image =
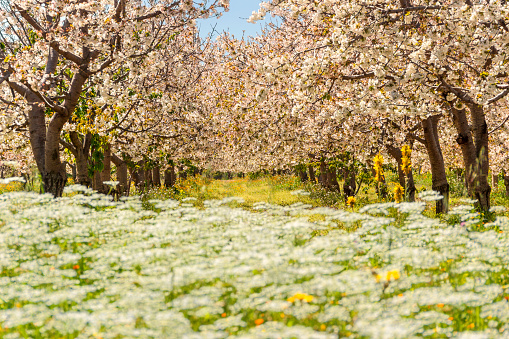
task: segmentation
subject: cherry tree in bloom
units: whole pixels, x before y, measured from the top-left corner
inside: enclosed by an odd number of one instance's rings
[[[294,84],[296,88],[307,88],[318,79],[334,74],[332,87],[355,89],[348,110],[357,114],[365,114],[366,110],[374,110],[395,117],[408,116],[422,120],[422,125],[432,168],[443,162],[443,155],[439,143],[437,124],[442,115],[454,116],[454,124],[462,152],[464,165],[471,194],[477,198],[482,209],[489,209],[490,186],[487,181],[489,165],[487,112],[489,107],[504,99],[509,92],[507,83],[506,56],[508,37],[505,21],[509,8],[507,4],[494,1],[487,4],[480,4],[469,1],[388,1],[378,2],[336,1],[332,0],[319,2],[307,1],[279,0],[261,4],[260,10],[252,16],[252,20],[262,18],[269,12],[282,16],[287,23],[294,19],[296,32],[300,30],[300,37],[295,34],[295,41],[306,43],[306,50],[299,53],[301,67],[295,73]],[[442,167],[434,179],[433,188],[447,196],[449,187]],[[308,24],[304,26],[299,23],[302,18]],[[309,30],[317,33],[308,34]]]
[[[10,6],[2,11],[2,15],[9,24],[5,29],[4,36],[21,36],[18,40],[4,42],[1,80],[3,85],[2,98],[8,106],[15,102],[23,107],[16,111],[28,121],[30,141],[36,162],[43,179],[45,190],[57,196],[61,195],[66,178],[59,151],[62,129],[72,118],[83,97],[91,99],[101,112],[113,106],[128,107],[129,93],[144,93],[149,85],[141,79],[156,71],[159,52],[171,47],[173,37],[193,25],[195,19],[217,14],[219,8],[227,8],[229,2],[224,0],[211,2],[207,5],[197,4],[191,1],[152,1],[144,2],[123,0],[70,2],[57,0],[41,2],[28,0],[10,2]]]

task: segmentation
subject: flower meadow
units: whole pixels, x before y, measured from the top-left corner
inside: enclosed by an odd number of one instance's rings
[[[420,337],[501,338],[509,336],[509,217],[497,216],[493,222],[484,223],[468,201],[452,210],[446,222],[424,216],[425,201],[414,203],[387,203],[364,206],[358,213],[296,203],[288,207],[256,202],[249,211],[238,207],[239,198],[205,201],[203,207],[194,206],[192,199],[143,201],[138,197],[122,198],[118,201],[79,186],[69,186],[63,198],[24,192],[10,192],[0,195],[0,338],[336,338],[346,336],[360,338],[405,338]],[[436,194],[423,194],[422,199],[436,200]]]

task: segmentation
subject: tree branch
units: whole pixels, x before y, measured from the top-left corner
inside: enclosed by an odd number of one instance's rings
[[[491,134],[495,132],[499,129],[503,127],[505,123],[509,120],[509,114],[503,121],[502,123],[497,126],[497,127],[490,131],[489,132],[488,134]]]
[[[443,9],[442,8],[442,6],[416,6],[412,7],[409,7],[397,9],[382,11],[382,13],[389,14],[404,13],[412,11],[431,10]]]
[[[500,93],[496,96],[491,99],[488,100],[487,103],[489,105],[503,98],[509,94],[509,87],[502,92]]]

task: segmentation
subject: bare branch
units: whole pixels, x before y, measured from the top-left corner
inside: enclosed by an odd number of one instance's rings
[[[503,98],[509,94],[509,87],[502,92],[498,94],[498,95],[487,101],[487,105],[489,105]]]
[[[491,134],[495,132],[499,129],[502,128],[509,119],[509,114],[502,122],[502,123],[497,126],[497,127],[490,131],[489,132],[488,134]]]
[[[397,9],[382,11],[382,13],[390,14],[403,13],[414,11],[431,10],[443,9],[442,8],[442,6],[416,6],[412,7],[409,7]]]

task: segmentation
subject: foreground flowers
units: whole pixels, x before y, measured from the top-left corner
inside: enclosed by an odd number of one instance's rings
[[[452,210],[456,221],[446,224],[423,216],[424,203],[391,203],[366,206],[356,213],[326,208],[315,208],[299,203],[285,207],[262,203],[253,205],[254,212],[224,206],[239,200],[234,198],[205,202],[204,208],[196,208],[188,201],[141,201],[135,197],[116,202],[105,196],[90,191],[55,200],[49,195],[14,193],[0,195],[0,296],[0,321],[3,337],[57,338],[121,337],[252,338],[268,337],[331,338],[343,337],[406,338],[414,336],[450,336],[468,331],[490,338],[506,337],[509,330],[509,279],[506,273],[509,262],[509,219],[499,216],[495,222],[483,225],[485,232],[475,232],[481,222],[470,206],[460,206]],[[323,221],[309,222],[307,216],[323,214]],[[402,216],[397,220],[385,217],[392,210]],[[71,187],[69,191],[78,192],[80,187]],[[349,232],[337,226],[349,226]],[[458,219],[464,226],[456,225]]]

